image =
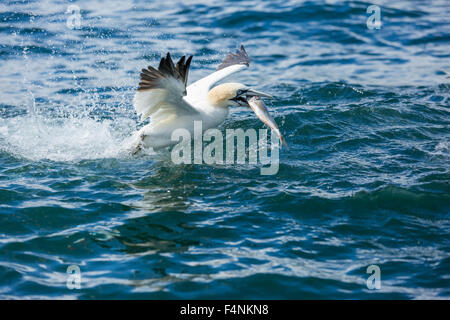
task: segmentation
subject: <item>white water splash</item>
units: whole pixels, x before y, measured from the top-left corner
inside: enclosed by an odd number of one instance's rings
[[[0,150],[34,161],[45,159],[56,161],[77,161],[87,159],[112,158],[125,156],[126,152],[124,146],[135,129],[135,122],[129,119],[102,120],[100,121],[89,118],[74,118],[50,119],[34,115],[26,115],[17,117],[0,119]]]

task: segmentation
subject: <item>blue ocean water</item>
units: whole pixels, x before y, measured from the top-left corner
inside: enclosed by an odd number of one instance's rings
[[[405,299],[450,298],[450,99],[450,7],[447,1],[253,1],[101,1],[7,1],[0,3],[0,298],[144,299],[253,299]],[[142,67],[156,64],[168,50],[175,59],[184,54],[194,54],[190,75],[190,83],[214,71],[227,52],[235,49],[243,43],[251,59],[251,68],[230,78],[276,96],[269,108],[290,146],[280,152],[279,172],[272,176],[260,176],[260,165],[174,165],[167,154],[133,157],[121,152],[121,146],[142,125],[131,105]],[[249,109],[237,107],[220,128],[265,128]],[[370,290],[366,285],[368,265],[379,266],[381,289]],[[367,7],[379,5],[381,28],[369,29]],[[68,266],[79,266],[81,280],[80,289],[68,287]]]

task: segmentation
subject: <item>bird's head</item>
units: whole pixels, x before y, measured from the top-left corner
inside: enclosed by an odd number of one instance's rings
[[[271,98],[273,98],[271,95],[261,92],[255,90],[248,87],[243,84],[239,83],[225,83],[217,86],[211,89],[208,94],[208,98],[211,104],[218,107],[237,106],[249,106],[248,101],[251,97],[256,96]]]

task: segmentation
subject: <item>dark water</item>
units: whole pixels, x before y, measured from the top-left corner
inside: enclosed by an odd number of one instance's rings
[[[215,4],[205,1],[85,1],[1,1],[0,15],[0,298],[290,298],[342,298],[347,299],[450,298],[450,159],[449,155],[450,123],[450,8],[447,1],[222,1]],[[226,53],[244,43],[252,61],[250,69],[230,78],[275,95],[271,111],[291,148],[281,151],[278,175],[261,177],[259,165],[174,165],[166,154],[133,158],[120,151],[125,140],[142,125],[133,110],[132,99],[137,86],[139,70],[169,51],[177,58],[183,54],[195,54],[190,76],[191,82],[213,71]],[[222,128],[265,128],[248,109],[234,108]],[[368,5],[377,4],[381,7],[381,28],[370,30],[366,25]],[[366,285],[368,265],[380,266],[381,290],[369,290]],[[67,289],[68,266],[79,265],[82,278],[81,289]],[[68,5],[75,4],[81,9],[80,30],[67,27]]]

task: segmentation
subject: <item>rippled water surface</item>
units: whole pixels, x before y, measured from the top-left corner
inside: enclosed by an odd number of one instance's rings
[[[152,298],[269,298],[273,299],[336,298],[353,299],[450,298],[450,146],[450,27],[450,8],[447,1],[218,1],[114,1],[6,1],[0,3],[0,298]],[[273,176],[260,176],[260,165],[174,165],[167,153],[131,157],[121,147],[141,125],[131,105],[141,68],[156,63],[169,50],[176,59],[184,54],[195,54],[190,74],[191,82],[214,71],[226,53],[244,43],[251,60],[251,68],[230,78],[276,96],[269,107],[290,147],[281,151],[279,173]],[[249,109],[235,107],[221,128],[265,128]],[[371,3],[381,6],[381,29],[368,29],[366,9]],[[381,290],[369,290],[366,285],[368,265],[381,267]],[[79,265],[82,277],[81,289],[67,289],[68,266]],[[73,13],[69,5],[80,7],[80,29],[69,29]]]

